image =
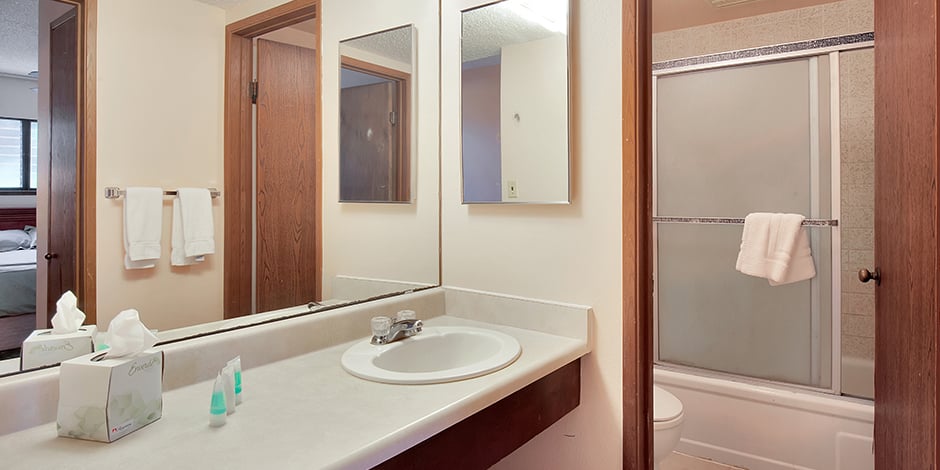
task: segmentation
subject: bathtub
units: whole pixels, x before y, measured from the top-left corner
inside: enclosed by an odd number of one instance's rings
[[[873,402],[803,390],[698,375],[657,365],[654,369],[654,382],[672,393],[682,401],[685,419],[681,440],[676,451],[754,470],[802,469],[825,470],[874,470],[872,443],[874,415]]]

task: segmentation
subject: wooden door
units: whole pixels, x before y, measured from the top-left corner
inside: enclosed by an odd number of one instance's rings
[[[878,470],[938,468],[938,359],[938,328],[940,256],[938,185],[940,166],[938,159],[938,35],[937,2],[875,0],[875,161],[875,250],[875,264],[880,270],[881,281],[876,290],[875,423],[875,463]]]
[[[393,117],[400,114],[396,108],[398,101],[398,84],[392,80],[379,83],[345,88],[341,90],[340,134],[340,176],[340,198],[344,201],[382,201],[397,200],[397,175],[396,163],[400,140],[398,123]]]
[[[78,103],[77,86],[77,24],[76,9],[73,10],[50,24],[50,177],[49,194],[48,249],[44,256],[47,261],[47,314],[46,322],[51,327],[51,317],[56,312],[55,303],[64,291],[73,290],[81,302],[82,296],[76,291],[77,221],[77,166],[78,160],[77,107]]]
[[[256,275],[256,310],[260,312],[303,304],[318,299],[316,272],[316,248],[317,221],[315,208],[319,177],[316,170],[316,98],[315,87],[317,54],[314,50],[265,40],[258,40],[257,59],[258,96],[257,101],[257,201],[256,238],[257,242]]]

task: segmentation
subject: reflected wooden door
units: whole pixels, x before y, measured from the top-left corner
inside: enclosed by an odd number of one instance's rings
[[[938,153],[938,127],[940,112],[937,76],[938,68],[938,2],[923,2],[875,0],[875,149],[875,204],[877,217],[875,224],[875,264],[880,270],[880,283],[876,288],[875,428],[875,463],[878,470],[938,468],[938,369],[938,326],[940,266],[940,221],[937,183],[940,176],[940,159]]]
[[[341,92],[340,133],[341,177],[340,192],[342,201],[383,201],[394,200],[397,195],[397,174],[395,162],[400,138],[396,121],[398,97],[398,84],[392,81],[345,88]]]
[[[77,221],[77,164],[78,160],[77,133],[77,55],[77,24],[76,9],[69,12],[50,24],[50,172],[48,250],[44,255],[47,263],[47,295],[45,301],[47,305],[47,325],[51,327],[51,318],[56,310],[55,303],[66,290],[76,291]],[[75,292],[81,302],[81,293]]]
[[[317,219],[315,209],[318,180],[316,161],[316,100],[315,85],[317,53],[311,49],[258,39],[257,58],[258,95],[257,100],[257,217],[255,234],[257,238],[256,277],[256,310],[260,312],[303,304],[317,299],[316,250]]]

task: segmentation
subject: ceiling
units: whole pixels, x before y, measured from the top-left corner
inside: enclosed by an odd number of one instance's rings
[[[462,62],[469,62],[498,55],[502,47],[507,45],[523,43],[545,38],[557,33],[548,29],[544,26],[521,15],[515,10],[508,8],[506,2],[462,12],[462,40],[461,44]]]
[[[398,62],[410,65],[412,64],[412,26],[406,26],[353,39],[342,41],[342,45],[347,45],[357,49],[366,51],[380,56],[389,58]]]
[[[842,0],[755,0],[735,5],[723,7],[714,7],[709,0],[653,0],[652,7],[652,27],[654,33],[679,29],[731,20],[833,2]]]
[[[21,76],[26,76],[29,72],[38,70],[38,0],[0,0],[0,73]]]

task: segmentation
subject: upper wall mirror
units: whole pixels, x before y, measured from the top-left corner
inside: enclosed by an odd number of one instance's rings
[[[412,171],[414,131],[413,111],[415,46],[413,26],[409,25],[343,41],[339,45],[341,65],[340,89],[340,202],[410,202],[412,197]]]
[[[570,203],[569,153],[568,0],[507,0],[462,12],[462,109],[462,191],[464,203]]]
[[[8,251],[0,248],[0,266],[0,376],[18,371],[21,343],[34,329],[45,328],[64,289],[52,283],[61,273],[75,271],[64,264],[77,258],[52,247],[53,229],[72,230],[60,243],[68,248],[80,245],[75,226],[88,223],[96,238],[93,270],[98,296],[93,310],[80,305],[101,332],[122,309],[135,308],[161,341],[171,341],[439,284],[439,200],[435,197],[415,198],[416,193],[438,195],[438,143],[437,34],[421,36],[404,27],[404,61],[414,66],[410,84],[412,134],[407,157],[405,204],[339,204],[339,44],[346,39],[406,24],[436,32],[437,13],[409,12],[363,25],[361,11],[340,1],[320,18],[297,17],[258,29],[268,13],[247,14],[237,1],[223,8],[208,0],[79,2],[94,7],[96,41],[89,41],[96,68],[96,145],[99,150],[89,170],[95,214],[67,222],[51,217],[54,191],[66,192],[73,207],[76,193],[61,181],[76,181],[76,164],[56,166],[50,159],[55,143],[74,141],[75,133],[51,118],[77,120],[64,113],[53,114],[52,89],[75,90],[75,84],[58,86],[56,70],[83,78],[81,51],[52,56],[52,34],[59,32],[73,44],[82,44],[72,22],[65,21],[74,4],[48,0],[0,1],[0,20],[0,35],[17,40],[0,41],[0,117],[14,122],[19,149],[0,170],[0,186],[7,186],[5,172],[25,185],[36,175],[35,194],[0,192],[0,230],[38,226],[37,237]],[[106,199],[103,189],[111,185],[123,189],[134,186],[219,188],[220,197],[212,199],[216,252],[195,265],[171,266],[173,197],[162,198],[161,256],[150,269],[125,270],[123,198]],[[175,70],[186,84],[170,93],[157,93],[165,70]],[[232,290],[246,300],[226,303],[226,281],[234,276],[249,281]],[[243,174],[225,155],[233,147],[249,157]],[[244,93],[225,95],[226,80],[242,80]],[[227,110],[246,110],[247,124],[225,119]],[[225,173],[244,175],[242,193],[234,188]],[[414,87],[419,74],[429,77],[418,98]],[[390,68],[374,50],[370,58],[354,57]],[[226,52],[240,74],[226,74]],[[38,172],[24,156],[38,156]],[[256,79],[254,105],[247,85]],[[238,24],[228,32],[237,37],[227,44],[227,25]],[[38,137],[38,151],[30,150],[31,137]],[[225,215],[235,206],[240,217]],[[236,123],[235,131],[227,130],[226,122]],[[224,138],[239,137],[237,146]],[[418,127],[423,141],[414,140]]]

